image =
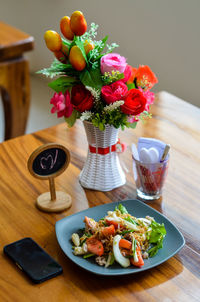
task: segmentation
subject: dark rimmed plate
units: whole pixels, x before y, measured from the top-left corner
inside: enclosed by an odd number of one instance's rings
[[[59,245],[68,258],[70,259],[79,266],[86,270],[99,275],[105,275],[110,276],[132,274],[150,269],[164,262],[176,254],[184,245],[185,241],[183,236],[173,223],[160,213],[144,203],[138,200],[127,200],[125,201],[115,202],[94,207],[74,214],[56,222],[56,234]],[[154,218],[158,223],[164,223],[167,233],[163,244],[163,248],[159,250],[156,256],[144,260],[145,265],[141,268],[131,266],[127,268],[123,268],[117,263],[107,268],[96,265],[94,258],[89,258],[85,259],[80,256],[75,256],[73,253],[71,237],[72,233],[77,233],[81,229],[83,229],[85,225],[83,221],[85,216],[91,217],[97,221],[106,215],[108,211],[113,211],[118,204],[122,203],[125,206],[130,214],[138,218],[147,216],[148,215]]]

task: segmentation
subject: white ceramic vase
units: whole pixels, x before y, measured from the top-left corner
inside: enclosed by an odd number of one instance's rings
[[[90,122],[85,121],[83,122],[88,142],[88,152],[86,161],[82,171],[81,172],[79,178],[81,185],[85,188],[101,191],[109,191],[121,186],[125,184],[126,180],[125,175],[121,167],[119,160],[118,154],[116,151],[112,151],[116,148],[114,147],[118,140],[118,130],[114,126],[106,125],[105,131],[101,131]]]

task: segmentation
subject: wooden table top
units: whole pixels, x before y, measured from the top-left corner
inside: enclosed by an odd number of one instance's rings
[[[136,198],[136,192],[132,172],[132,163],[130,147],[120,157],[128,169],[126,174],[127,183],[122,187],[106,193],[83,189],[79,184],[78,177],[86,158],[87,150],[87,142],[81,122],[77,122],[73,129],[68,129],[65,123],[41,131],[4,142],[0,146],[0,240],[1,244],[0,265],[0,301],[90,301],[146,301],[150,302],[157,301],[167,302],[174,301],[200,301],[200,188],[199,184],[200,176],[200,109],[181,100],[165,92],[161,92],[152,108],[153,118],[144,125],[140,123],[135,130],[120,131],[119,138],[130,146],[132,142],[136,142],[140,136],[157,138],[171,144],[171,154],[169,170],[163,193],[163,200],[147,203],[161,212],[175,224],[185,237],[186,243],[180,252],[164,263],[150,270],[131,275],[118,277],[108,277],[98,276],[83,270],[70,261],[61,250],[57,242],[55,232],[55,222],[67,216],[90,207],[110,202]],[[31,176],[27,169],[27,161],[31,153],[39,146],[49,142],[61,143],[69,149],[71,154],[71,162],[67,170],[55,180],[57,190],[65,191],[72,196],[72,207],[68,210],[58,214],[50,214],[39,211],[35,206],[35,200],[40,194],[49,190],[48,181],[42,181]],[[24,237],[31,237],[63,266],[63,274],[41,284],[33,285],[16,266],[3,255],[3,246]]]
[[[8,59],[14,58],[22,55],[24,52],[32,50],[34,47],[34,38],[28,34],[20,30],[5,23],[0,21],[0,61],[4,61]]]

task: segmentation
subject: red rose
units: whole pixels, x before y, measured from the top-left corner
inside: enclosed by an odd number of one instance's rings
[[[127,92],[123,99],[124,100],[124,104],[120,107],[122,112],[129,115],[134,115],[134,116],[139,114],[145,110],[146,100],[146,98],[144,97],[142,92],[137,89],[132,89]]]
[[[91,109],[93,105],[93,97],[90,92],[84,86],[80,84],[81,85],[76,85],[72,87],[71,96],[71,102],[76,110],[82,113],[83,112]]]
[[[122,100],[123,96],[127,93],[128,89],[125,83],[122,83],[124,82],[120,80],[115,82],[110,85],[106,86],[103,86],[101,90],[102,96],[106,103],[109,104],[113,103],[119,100]]]

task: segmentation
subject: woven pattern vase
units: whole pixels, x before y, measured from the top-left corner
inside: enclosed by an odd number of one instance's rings
[[[79,178],[81,185],[85,188],[101,191],[109,191],[120,186],[124,185],[126,181],[125,175],[120,165],[119,159],[118,155],[116,151],[107,153],[109,154],[98,154],[98,148],[106,148],[116,144],[118,140],[118,129],[112,126],[106,125],[105,131],[100,131],[99,128],[95,127],[92,123],[84,121],[83,123],[87,137],[88,143],[95,151],[93,154],[88,147],[88,152],[86,161],[82,171],[81,172]]]

